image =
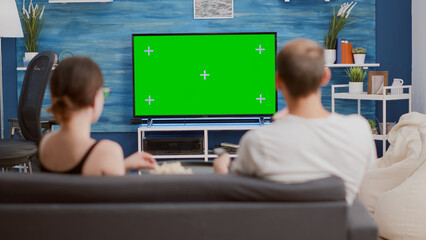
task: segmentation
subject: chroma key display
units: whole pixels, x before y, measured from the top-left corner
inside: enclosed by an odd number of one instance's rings
[[[144,118],[163,117],[214,117],[237,116],[270,116],[276,112],[277,104],[275,82],[276,33],[205,33],[201,34],[133,34],[134,117]]]

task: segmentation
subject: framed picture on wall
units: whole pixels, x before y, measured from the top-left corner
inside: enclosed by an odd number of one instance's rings
[[[368,86],[367,93],[370,94],[383,94],[383,91],[385,86],[388,86],[388,71],[369,71],[368,74]]]
[[[229,18],[233,18],[234,16],[233,0],[193,0],[194,6],[194,19],[208,19]]]

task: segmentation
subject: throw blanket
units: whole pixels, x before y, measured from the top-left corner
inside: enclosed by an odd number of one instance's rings
[[[379,227],[380,236],[390,239],[426,239],[426,195],[426,115],[414,112],[401,116],[399,123],[389,132],[389,140],[390,146],[384,156],[370,165],[360,190],[360,197],[374,217]]]

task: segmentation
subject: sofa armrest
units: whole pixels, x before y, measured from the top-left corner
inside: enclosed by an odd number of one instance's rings
[[[352,206],[348,206],[348,240],[377,240],[378,234],[377,226],[374,220],[370,214],[358,198],[356,198]]]

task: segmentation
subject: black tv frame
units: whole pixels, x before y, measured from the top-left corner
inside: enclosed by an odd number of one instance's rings
[[[171,118],[175,119],[178,118],[184,119],[199,118],[245,118],[243,117],[249,118],[257,117],[262,119],[274,116],[272,114],[238,114],[208,115],[135,115],[135,82],[134,59],[134,37],[139,36],[163,36],[186,35],[232,35],[267,34],[273,34],[275,37],[275,57],[277,53],[277,32],[229,32],[227,33],[160,33],[138,34],[132,34],[132,70],[133,80],[132,84],[133,88],[133,122],[138,122],[137,119],[157,119],[164,118],[162,119]],[[275,98],[275,113],[278,109],[278,94],[276,89]]]

